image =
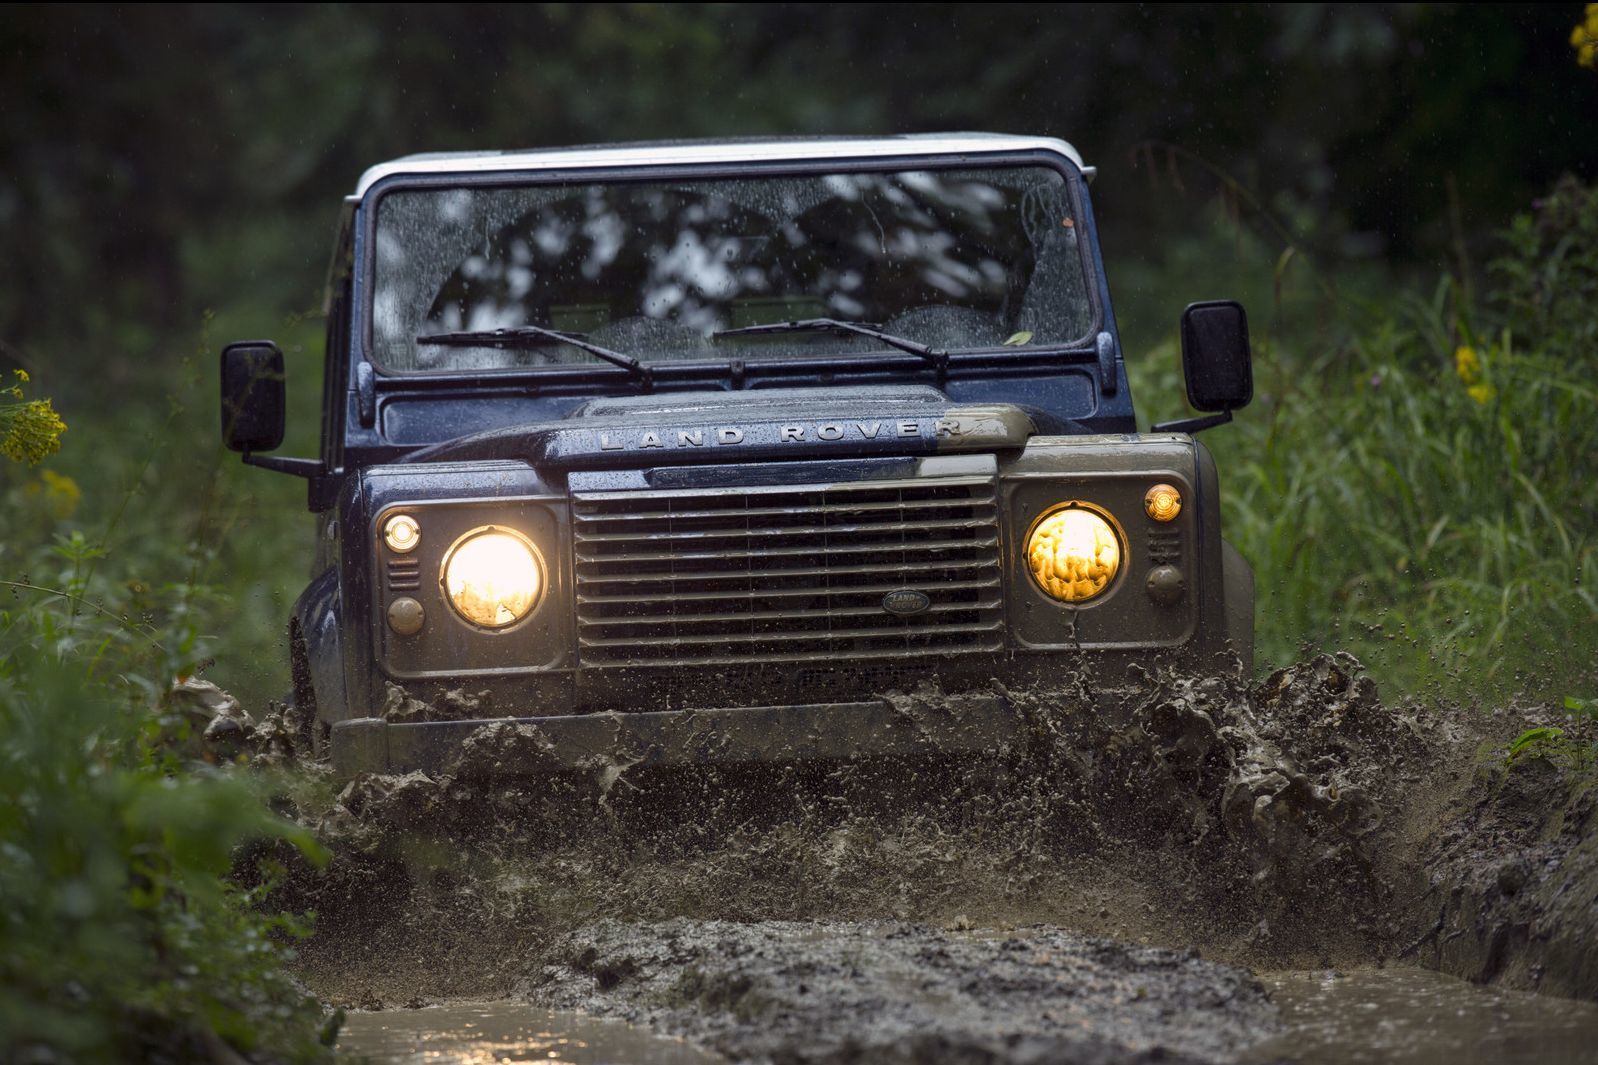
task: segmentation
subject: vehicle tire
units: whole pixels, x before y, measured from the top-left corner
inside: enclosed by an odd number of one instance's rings
[[[288,697],[288,704],[293,707],[302,723],[301,732],[293,737],[296,752],[303,752],[315,762],[326,762],[329,756],[330,727],[320,720],[310,673],[308,649],[298,626],[290,623],[290,662],[292,689]]]

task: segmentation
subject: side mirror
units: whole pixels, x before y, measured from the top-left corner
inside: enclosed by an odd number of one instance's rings
[[[228,344],[221,353],[220,370],[221,424],[223,441],[229,449],[242,452],[271,451],[280,446],[285,433],[286,403],[284,362],[280,349],[272,341],[248,341]]]
[[[1205,412],[1228,412],[1248,406],[1253,394],[1251,354],[1246,314],[1241,304],[1234,300],[1195,302],[1186,308],[1181,318],[1181,341],[1184,375],[1189,402],[1193,408]]]

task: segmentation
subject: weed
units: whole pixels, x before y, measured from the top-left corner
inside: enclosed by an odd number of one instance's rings
[[[79,502],[115,504],[116,513],[137,513],[147,485],[136,477],[118,502],[55,470],[17,480],[18,468],[0,468],[8,521],[0,552],[0,928],[0,1059],[209,1061],[249,1054],[263,1060],[308,1061],[324,1059],[322,1008],[295,985],[283,967],[306,923],[262,909],[272,878],[245,889],[231,878],[240,850],[273,841],[314,860],[321,852],[305,831],[271,813],[259,779],[192,761],[195,725],[165,699],[172,677],[189,674],[208,656],[203,620],[228,598],[190,564],[186,580],[162,579],[186,553],[160,538],[126,541],[122,551],[76,522]]]
[[[1352,649],[1399,688],[1415,690],[1433,683],[1481,694],[1514,690],[1545,697],[1598,660],[1598,391],[1593,382],[1598,319],[1598,193],[1568,181],[1507,231],[1505,255],[1491,266],[1492,292],[1476,307],[1453,278],[1378,306],[1339,302],[1344,329],[1319,346],[1296,347],[1292,332],[1277,329],[1258,346],[1260,408],[1209,438],[1226,482],[1222,502],[1226,533],[1256,568],[1261,664],[1289,659],[1304,646]],[[1147,359],[1138,387],[1144,397],[1178,390],[1175,352],[1166,346]]]

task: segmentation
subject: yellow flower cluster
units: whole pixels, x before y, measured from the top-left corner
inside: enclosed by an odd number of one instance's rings
[[[1577,50],[1577,60],[1580,65],[1592,69],[1598,70],[1598,3],[1586,4],[1584,21],[1573,28],[1570,37],[1570,45]]]
[[[23,370],[16,370],[17,382],[7,389],[0,389],[0,396],[10,396],[16,402],[0,402],[0,454],[14,461],[35,464],[60,448],[59,437],[67,428],[48,400],[25,400],[21,386],[28,381],[28,375]]]
[[[44,505],[51,515],[58,520],[67,520],[73,516],[81,500],[81,489],[73,478],[46,469],[42,472],[38,481],[27,484],[25,488],[26,494],[31,497],[42,498]]]
[[[1456,373],[1466,387],[1467,393],[1477,404],[1487,404],[1496,394],[1494,387],[1487,381],[1481,358],[1475,349],[1469,346],[1459,346],[1455,353],[1455,367]]]

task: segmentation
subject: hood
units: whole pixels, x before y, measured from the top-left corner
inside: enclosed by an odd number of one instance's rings
[[[568,469],[652,466],[701,463],[1016,449],[1036,431],[1029,415],[1010,404],[956,405],[936,389],[925,387],[858,387],[699,392],[592,400],[558,421],[514,426],[465,436],[412,453],[404,462],[514,459],[537,466]]]

